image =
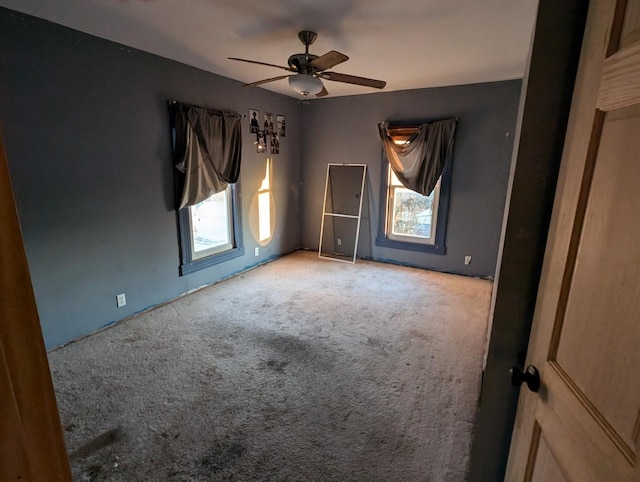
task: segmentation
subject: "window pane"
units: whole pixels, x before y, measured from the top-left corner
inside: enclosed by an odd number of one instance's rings
[[[194,255],[201,252],[225,245],[229,245],[231,241],[230,223],[229,215],[230,211],[229,206],[228,192],[230,188],[226,190],[215,194],[198,204],[189,208],[191,219],[193,249]]]
[[[390,169],[390,185],[395,186],[402,186],[402,184],[397,177],[397,176],[394,171]]]
[[[399,235],[422,237],[427,238],[431,237],[433,213],[433,205],[435,190],[428,196],[424,196],[403,187],[401,188],[393,188],[393,205],[392,234]]]

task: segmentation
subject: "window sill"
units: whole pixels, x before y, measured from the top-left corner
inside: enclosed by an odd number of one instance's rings
[[[404,250],[421,252],[440,255],[446,255],[446,247],[443,245],[436,245],[417,243],[406,242],[390,239],[383,237],[376,237],[376,246]]]
[[[216,254],[184,264],[180,265],[180,276],[184,276],[221,263],[243,256],[245,253],[244,247],[238,247]]]

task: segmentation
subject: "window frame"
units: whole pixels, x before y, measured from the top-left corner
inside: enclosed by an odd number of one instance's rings
[[[194,258],[192,249],[193,244],[191,218],[190,211],[190,207],[186,207],[177,211],[178,217],[180,257],[180,275],[183,276],[236,258],[242,256],[245,252],[243,243],[242,230],[240,181],[234,184],[229,184],[231,206],[230,207],[232,231],[230,238],[232,247],[223,251],[215,252],[202,257]]]
[[[192,235],[190,237],[190,247],[192,258],[195,261],[201,259],[233,249],[234,243],[233,210],[232,189],[228,187],[218,193],[211,195],[208,199],[222,194],[224,198],[226,211],[227,231],[227,241],[218,245],[204,249],[198,252],[195,251],[196,240],[193,235],[193,224],[190,227],[190,232]],[[187,208],[189,223],[194,223],[195,212],[192,208],[196,206],[191,206]]]
[[[422,236],[416,236],[408,234],[397,234],[393,233],[393,214],[395,210],[395,201],[397,197],[396,191],[400,189],[411,192],[419,196],[426,197],[407,188],[398,181],[397,184],[393,184],[393,177],[397,178],[391,169],[387,169],[387,174],[388,178],[387,189],[387,204],[385,233],[387,238],[396,241],[431,245],[435,244],[435,234],[437,230],[438,218],[438,211],[440,194],[441,178],[432,192],[433,196],[432,206],[436,208],[432,210],[432,216],[430,233],[430,237]]]
[[[428,244],[424,242],[412,242],[409,235],[407,240],[401,240],[389,238],[387,232],[389,224],[388,214],[390,169],[390,165],[386,154],[382,148],[381,170],[380,181],[381,187],[378,232],[376,239],[376,246],[441,255],[446,255],[446,248],[445,244],[448,219],[449,203],[452,175],[452,158],[445,165],[440,180],[440,189],[437,210],[437,219],[433,244]]]

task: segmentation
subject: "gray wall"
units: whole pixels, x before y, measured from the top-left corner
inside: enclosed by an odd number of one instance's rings
[[[521,81],[502,82],[321,99],[305,103],[302,114],[304,134],[302,157],[303,161],[303,186],[302,247],[309,249],[318,249],[324,187],[327,162],[368,164],[365,202],[358,252],[359,256],[468,275],[494,276],[509,174],[509,169]],[[445,255],[428,254],[375,246],[379,217],[380,198],[381,148],[377,127],[380,121],[416,123],[456,116],[460,118],[455,142],[454,163]],[[464,255],[472,255],[472,264],[464,266]]]
[[[240,83],[21,14],[0,8],[0,130],[5,146],[42,327],[47,347],[55,346],[275,256],[292,251],[300,246],[299,219],[299,189],[301,154],[301,104],[296,100],[259,89],[243,89]],[[287,137],[281,140],[279,155],[274,156],[272,190],[275,196],[276,220],[274,239],[266,246],[260,246],[260,257],[254,257],[256,242],[249,222],[256,219],[254,197],[264,175],[266,156],[256,154],[246,118],[243,127],[243,155],[241,177],[245,256],[188,276],[178,276],[179,256],[174,198],[169,122],[166,103],[169,99],[246,114],[249,108],[287,115]],[[115,295],[122,292],[127,293],[127,307],[116,309]]]

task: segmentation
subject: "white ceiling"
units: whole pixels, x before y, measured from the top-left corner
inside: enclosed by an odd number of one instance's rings
[[[239,57],[286,66],[289,54],[304,52],[296,32],[305,29],[316,31],[319,37],[309,50],[319,56],[330,50],[337,50],[349,56],[350,60],[333,68],[336,72],[385,80],[389,91],[513,79],[523,76],[537,8],[537,0],[46,0],[0,0],[0,5],[187,64],[243,82],[251,82],[287,73],[274,68],[231,61],[226,57]],[[324,80],[331,97],[373,92],[378,90]],[[286,79],[261,86],[267,89],[291,96],[298,96],[288,88]]]

